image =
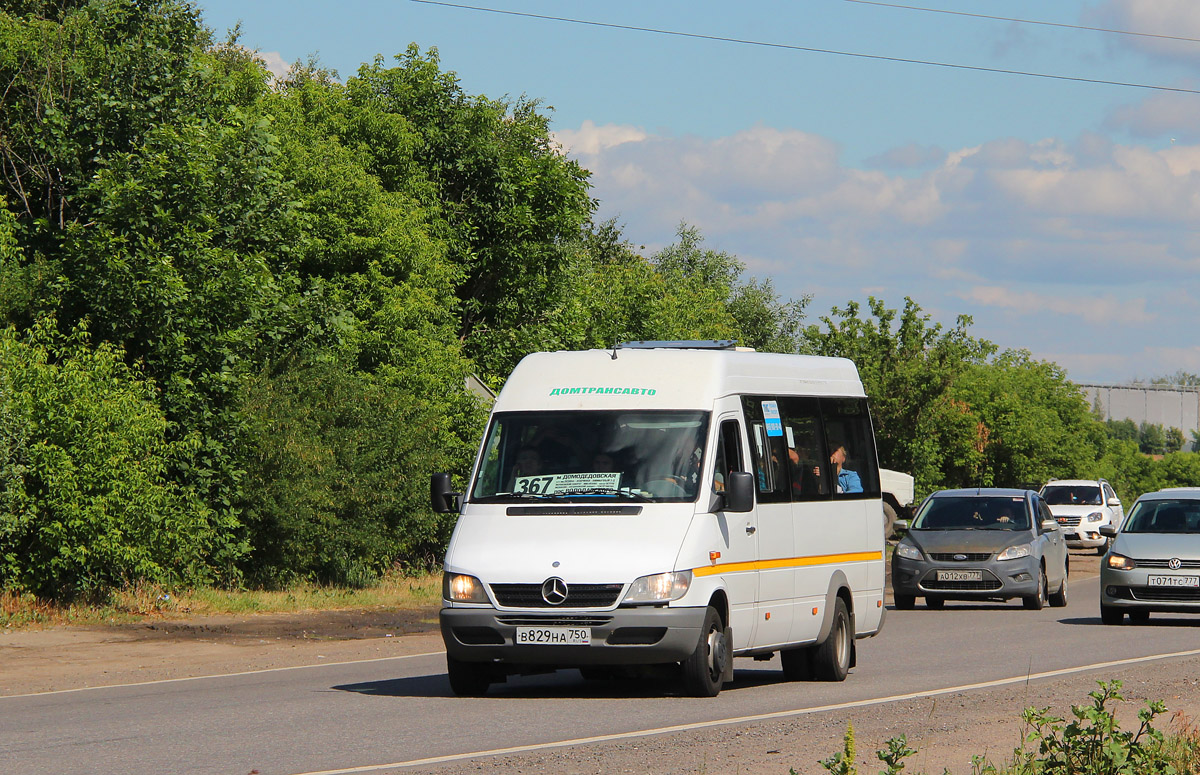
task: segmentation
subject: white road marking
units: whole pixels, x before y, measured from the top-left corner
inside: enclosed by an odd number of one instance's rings
[[[244,671],[165,679],[159,679],[140,682],[94,686],[11,695],[0,696],[0,702],[10,699],[25,697],[43,696],[109,689],[143,686],[220,678],[336,666],[409,659],[445,655],[444,650],[417,654],[323,663],[319,663]]]
[[[1179,652],[1124,659],[945,688],[828,705],[721,719],[642,730],[472,752],[381,764],[299,773],[295,775],[347,775],[376,772],[391,769],[440,764],[471,759],[613,741],[797,716],[883,704],[900,701],[996,687],[1108,668],[1120,667],[1173,658],[1200,655],[1200,648]]]

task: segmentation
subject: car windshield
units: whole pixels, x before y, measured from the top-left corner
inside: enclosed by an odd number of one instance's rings
[[[1095,485],[1047,485],[1041,493],[1043,498],[1048,505],[1102,505],[1102,497],[1100,487]]]
[[[701,470],[710,415],[697,411],[558,411],[499,413],[493,418],[472,492],[473,500],[491,502],[553,499],[693,502],[701,489]]]
[[[1136,503],[1122,532],[1131,533],[1200,533],[1200,501],[1180,499],[1154,499]]]
[[[925,503],[911,525],[912,529],[923,530],[950,530],[973,529],[1000,530],[1028,530],[1030,523],[1024,497],[1017,496],[1003,496],[987,497],[973,496],[957,497],[932,497]]]

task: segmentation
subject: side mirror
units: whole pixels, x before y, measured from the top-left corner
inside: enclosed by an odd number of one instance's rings
[[[752,511],[754,503],[754,476],[747,472],[731,472],[726,479],[725,484],[723,511],[738,512],[742,513]]]
[[[1098,529],[1101,535],[1111,538],[1115,538],[1119,532],[1115,525],[1104,524],[1106,525],[1100,525]]]
[[[454,492],[451,488],[450,477],[449,473],[436,473],[431,476],[431,505],[434,512],[439,513],[457,513],[460,509],[459,500],[461,493]]]
[[[1051,519],[1041,521],[1041,528],[1042,532],[1059,531],[1059,526],[1058,521]]]
[[[1107,505],[1111,507],[1120,507],[1121,505],[1120,499],[1116,497],[1112,497],[1107,500]]]
[[[907,520],[898,519],[893,524],[893,529],[895,533],[906,532],[909,530],[910,522]]]

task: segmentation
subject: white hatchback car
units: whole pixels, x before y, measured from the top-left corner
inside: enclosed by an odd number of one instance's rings
[[[1104,479],[1091,480],[1052,480],[1042,487],[1040,494],[1065,535],[1068,547],[1075,549],[1096,549],[1098,554],[1104,555],[1109,545],[1109,539],[1100,533],[1100,527],[1104,525],[1119,526],[1123,517],[1123,507],[1111,485]]]

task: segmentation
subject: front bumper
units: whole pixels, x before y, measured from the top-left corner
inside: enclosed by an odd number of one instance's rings
[[[555,668],[600,665],[644,665],[682,661],[692,654],[698,643],[706,612],[706,607],[635,607],[595,612],[577,611],[535,612],[504,610],[487,607],[456,608],[441,608],[439,620],[448,656],[463,662],[498,662],[513,666],[530,665]],[[591,645],[515,644],[514,639],[517,626],[585,627],[591,630]]]
[[[1200,613],[1200,587],[1149,586],[1149,575],[1161,576],[1195,576],[1200,574],[1195,568],[1176,572],[1155,568],[1137,568],[1126,571],[1104,567],[1101,571],[1101,604],[1129,611],[1136,610],[1175,613]]]
[[[1004,600],[1037,594],[1040,560],[1034,556],[1002,561],[962,562],[906,559],[893,555],[892,580],[893,594],[920,597],[934,597],[951,600]],[[971,581],[939,580],[938,571],[979,571],[980,579]]]
[[[1062,528],[1064,538],[1069,548],[1077,549],[1082,548],[1096,548],[1106,543],[1108,539],[1098,532],[1100,525],[1105,523],[1087,523],[1074,527]]]

